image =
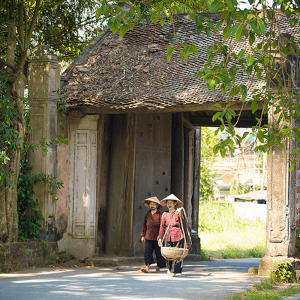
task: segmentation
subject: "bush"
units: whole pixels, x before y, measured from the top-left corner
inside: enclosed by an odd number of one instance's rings
[[[271,278],[278,282],[288,283],[292,283],[297,281],[296,274],[296,272],[292,263],[290,262],[282,262],[278,264],[275,270],[271,271]]]

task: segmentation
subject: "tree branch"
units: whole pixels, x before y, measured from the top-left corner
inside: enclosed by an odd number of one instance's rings
[[[24,8],[23,3],[22,1],[19,5],[19,14],[17,30],[18,30],[20,42],[21,44],[20,43],[21,48],[23,46],[24,48],[24,23],[23,25],[24,17]]]
[[[23,46],[20,39],[19,38],[15,33],[8,28],[7,27],[6,31],[16,38],[16,39],[20,45],[21,49],[24,50]]]
[[[27,38],[25,42],[25,48],[29,48],[29,46],[31,38],[34,28],[36,24],[37,18],[40,11],[40,7],[41,3],[42,0],[36,0],[35,11],[34,9],[34,14],[31,21],[30,28],[29,27]]]
[[[0,58],[0,63],[9,67],[13,69],[16,69],[14,68],[16,67],[11,64]]]

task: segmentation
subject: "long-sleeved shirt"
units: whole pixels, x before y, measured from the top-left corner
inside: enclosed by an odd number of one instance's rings
[[[155,212],[157,213],[152,214],[150,209],[145,215],[144,221],[142,229],[141,236],[146,238],[148,240],[157,240],[157,238],[159,231],[162,214],[160,211]]]
[[[160,229],[159,232],[158,239],[162,239],[169,225],[171,218],[173,219],[172,220],[170,225],[169,230],[165,238],[166,241],[171,242],[169,241],[176,242],[184,238],[182,231],[178,214],[174,214],[172,218],[172,216],[172,213],[165,212],[162,216]]]

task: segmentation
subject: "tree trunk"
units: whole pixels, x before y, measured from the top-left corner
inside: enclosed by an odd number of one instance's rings
[[[14,131],[18,132],[18,138],[16,144],[16,149],[8,152],[9,162],[4,167],[8,175],[2,185],[0,185],[0,237],[3,242],[14,242],[18,240],[18,222],[17,203],[18,199],[17,194],[17,186],[20,167],[20,162],[21,152],[23,148],[24,139],[26,127],[25,112],[25,106],[22,99],[24,92],[26,78],[24,74],[24,66],[27,59],[26,49],[21,55],[15,68],[7,67],[7,73],[9,76],[9,81],[7,87],[7,97],[13,102],[13,106],[18,107],[19,114],[20,115],[13,120]],[[9,25],[9,32],[7,42],[7,64],[14,67],[15,52],[16,48],[16,28],[14,16],[14,0],[8,2],[7,11],[7,17]]]
[[[0,187],[0,240],[6,241],[8,234],[7,224],[6,211],[6,194],[4,190],[5,187],[4,184],[1,184]]]

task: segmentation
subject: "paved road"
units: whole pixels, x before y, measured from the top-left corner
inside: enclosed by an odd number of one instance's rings
[[[250,288],[253,284],[261,281],[263,278],[246,273],[250,267],[259,265],[259,259],[231,259],[226,260],[207,262],[186,262],[183,267],[184,273],[180,276],[172,278],[167,275],[164,268],[161,273],[154,273],[155,267],[153,266],[148,275],[139,271],[140,265],[132,265],[123,267],[101,268],[70,268],[60,269],[50,268],[30,269],[8,274],[0,274],[0,300],[34,300],[89,299],[102,299],[106,300],[119,299],[123,300],[136,299],[157,299],[161,300],[168,299],[178,300],[193,299],[227,299],[235,294],[241,293]]]

